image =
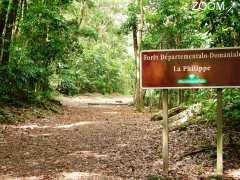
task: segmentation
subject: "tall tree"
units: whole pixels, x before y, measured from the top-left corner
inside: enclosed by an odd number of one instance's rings
[[[3,38],[4,38],[3,36],[3,32],[5,27],[5,23],[7,15],[8,9],[9,0],[2,0],[0,3],[0,58],[1,56],[2,48]]]
[[[3,41],[2,44],[3,49],[1,53],[1,60],[2,64],[7,64],[9,61],[9,57],[10,53],[9,50],[11,43],[13,32],[14,27],[16,22],[18,8],[19,0],[12,0],[10,4],[9,2],[9,8],[6,23],[4,31]]]
[[[19,16],[17,17],[14,30],[14,34],[17,35],[18,35],[19,31],[19,26],[24,17],[25,14],[27,9],[27,0],[20,0],[18,11]]]
[[[140,54],[142,38],[144,21],[143,7],[143,1],[139,0],[136,0],[138,1],[129,4],[128,6],[128,10],[127,12],[128,18],[124,24],[123,23],[122,28],[123,32],[127,33],[132,32],[133,43],[133,47],[135,64],[135,82],[134,99],[135,105],[137,109],[137,110],[141,111],[143,103],[143,93],[141,93],[140,84]],[[140,21],[139,20],[138,15],[142,16],[141,17]],[[139,22],[140,22],[140,26],[139,27]]]
[[[137,93],[139,96],[137,100],[138,100],[137,107],[138,111],[142,111],[142,110],[144,106],[144,93],[142,89],[141,90],[141,85],[139,84],[141,84],[140,80],[141,82],[141,77],[139,76],[141,76],[140,72],[141,66],[140,68],[141,62],[140,64],[141,58],[141,45],[143,37],[144,27],[144,4],[143,0],[139,0],[140,14],[140,21],[139,36],[139,40],[138,59],[137,61],[138,65],[138,69],[136,70],[138,70],[137,74],[138,72],[137,85],[137,91],[138,91]]]

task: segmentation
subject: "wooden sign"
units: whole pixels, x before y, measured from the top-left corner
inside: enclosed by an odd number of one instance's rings
[[[199,49],[165,50],[161,50],[143,51],[141,54],[141,82],[142,88],[146,89],[150,88],[159,89],[184,88],[229,88],[240,87],[240,48],[214,48],[212,49]]]

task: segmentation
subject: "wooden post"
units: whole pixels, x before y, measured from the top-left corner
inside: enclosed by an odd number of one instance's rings
[[[222,176],[223,174],[223,131],[223,121],[222,104],[222,89],[217,89],[217,174],[218,176]]]
[[[163,91],[163,151],[162,149],[163,157],[163,170],[165,174],[168,174],[169,159],[168,155],[169,157],[168,146],[168,136],[169,138],[168,131],[168,91],[169,90],[165,89]]]

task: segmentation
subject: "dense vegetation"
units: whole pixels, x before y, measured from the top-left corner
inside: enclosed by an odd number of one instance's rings
[[[134,94],[136,104],[143,106],[143,97],[146,105],[152,105],[161,106],[161,91],[139,91],[139,55],[141,50],[154,49],[195,48],[240,46],[240,8],[239,1],[224,0],[224,9],[203,8],[198,4],[199,10],[193,9],[193,0],[161,0],[116,1],[104,0],[99,1],[87,0],[1,0],[0,5],[0,82],[0,95],[1,101],[40,101],[56,92],[68,95],[75,95],[86,92],[115,93]],[[215,98],[214,90],[172,90],[170,93],[171,99],[169,103],[171,107],[184,103],[190,104],[201,101],[207,102],[206,107],[211,108],[215,105],[214,101],[207,101]],[[224,90],[224,98],[226,105],[236,104],[240,95],[239,90]],[[230,116],[239,117],[239,110]],[[129,53],[130,47],[134,53]]]
[[[0,96],[2,100],[13,101],[19,100],[24,101],[32,101],[51,96],[51,92],[58,91],[67,95],[72,95],[84,92],[90,92],[111,93],[115,92],[124,93],[130,93],[132,81],[131,75],[132,69],[132,62],[130,57],[127,53],[126,37],[119,33],[119,24],[114,17],[118,15],[121,16],[121,7],[119,8],[117,3],[105,1],[97,2],[89,0],[58,0],[50,1],[46,0],[42,1],[36,0],[5,0],[0,2],[0,46],[1,53],[0,78],[1,82],[0,89]]]

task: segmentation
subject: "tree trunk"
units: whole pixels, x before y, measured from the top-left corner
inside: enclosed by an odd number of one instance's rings
[[[184,90],[183,89],[179,89],[178,92],[178,94],[177,103],[178,101],[177,105],[180,106],[178,105],[182,104],[183,100]],[[182,40],[181,32],[178,32],[176,36],[176,45],[177,49],[180,49],[181,48],[181,44]],[[181,19],[177,18],[178,22],[180,22],[180,20]]]
[[[141,52],[140,54],[141,48],[141,44],[143,35],[144,23],[144,13],[143,4],[143,0],[139,0],[140,7],[141,11],[140,20],[140,25],[139,40],[138,57],[137,66],[138,64],[137,69],[137,89],[139,96],[138,102],[137,105],[137,110],[141,112],[144,107],[144,93],[142,89],[141,88],[140,72],[140,68],[141,62],[140,64],[141,58]]]
[[[19,10],[18,10],[20,14],[18,19],[17,20],[15,24],[14,32],[15,36],[17,36],[19,32],[19,25],[22,20],[23,20],[24,16],[27,6],[27,1],[25,0],[20,0],[19,6]]]
[[[137,74],[138,70],[137,65],[138,49],[138,45],[137,30],[137,25],[133,27],[133,47],[134,51],[135,65],[135,75],[134,73],[135,79],[135,88],[134,99],[134,103],[136,104],[138,103],[139,95],[137,89],[138,88],[137,83]]]
[[[162,104],[163,90],[160,90],[159,95],[159,109],[162,109],[163,108]]]
[[[86,8],[86,4],[85,0],[80,2],[81,3],[80,12],[78,20],[78,25],[81,26],[83,19],[85,15],[85,11],[87,7]]]
[[[4,1],[4,4],[2,1],[2,8],[0,10],[0,56],[1,58],[2,51],[3,35],[4,30],[5,26],[6,17],[7,17],[8,6],[9,2],[8,1]]]
[[[11,43],[13,32],[13,31],[17,16],[17,12],[18,8],[19,0],[12,0],[11,4],[10,2],[9,5],[9,9],[8,14],[4,31],[4,39],[2,45],[3,43],[3,49],[4,49],[1,54],[1,58],[2,64],[8,64],[9,60],[9,50]]]
[[[234,32],[231,33],[231,35],[233,39],[233,46],[236,47],[238,46],[238,33],[234,31]]]

